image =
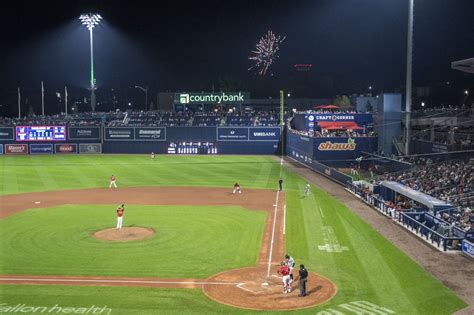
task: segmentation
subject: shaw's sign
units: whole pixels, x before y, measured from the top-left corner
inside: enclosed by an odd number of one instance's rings
[[[348,143],[334,143],[330,141],[327,141],[319,144],[318,149],[318,150],[323,151],[354,151],[357,145],[353,139],[349,138],[347,142]]]
[[[175,104],[216,104],[220,103],[235,104],[240,104],[246,102],[250,98],[250,94],[247,92],[224,92],[220,93],[175,93]]]

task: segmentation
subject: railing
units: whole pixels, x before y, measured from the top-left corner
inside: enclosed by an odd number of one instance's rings
[[[449,245],[453,250],[458,250],[462,249],[457,247],[462,243],[463,238],[459,237],[448,237],[437,232],[422,223],[411,217],[408,215],[424,214],[422,213],[410,212],[412,213],[400,213],[398,220],[399,223],[419,236],[426,238],[427,241],[431,241],[432,244],[436,243],[438,248],[441,244],[443,249],[446,252]]]
[[[347,184],[348,190],[349,190],[367,204],[371,206],[378,211],[383,214],[395,220],[398,219],[399,211],[397,211],[393,208],[387,207],[383,199],[367,193],[362,189],[356,185],[352,184]]]
[[[426,214],[423,212],[406,212],[398,211],[393,208],[387,207],[384,200],[366,192],[361,188],[354,184],[348,182],[347,186],[347,190],[359,197],[364,202],[381,213],[395,221],[407,229],[413,232],[420,237],[424,238],[434,244],[438,247],[442,246],[443,251],[447,251],[449,247],[454,250],[460,250],[461,241],[465,238],[459,237],[449,237],[441,234],[424,224],[409,216],[412,215],[419,215]]]

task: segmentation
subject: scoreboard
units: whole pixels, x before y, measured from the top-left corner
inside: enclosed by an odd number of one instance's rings
[[[207,142],[180,142],[176,143],[172,142],[169,145],[167,152],[169,154],[217,154],[217,147],[215,144]]]
[[[66,126],[16,126],[16,141],[66,141]]]

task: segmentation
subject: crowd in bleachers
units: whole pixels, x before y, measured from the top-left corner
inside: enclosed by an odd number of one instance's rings
[[[309,110],[302,112],[298,112],[296,113],[311,114],[357,114],[358,112],[352,109],[342,110],[344,109],[317,109],[315,110]]]
[[[459,206],[451,209],[450,213],[445,212],[441,214],[442,213],[437,213],[437,218],[442,219],[451,225],[459,228],[467,232],[474,229],[474,214],[469,207],[464,208]]]
[[[359,130],[342,129],[338,130],[327,130],[323,129],[320,131],[315,131],[314,136],[317,137],[369,137],[376,136],[376,134],[374,131],[370,131],[366,132]]]
[[[414,168],[410,171],[404,171],[399,173],[383,175],[377,179],[378,181],[385,180],[395,181],[409,187],[450,203],[456,207],[452,214],[444,214],[444,219],[448,218],[458,226],[467,229],[471,229],[471,222],[474,222],[474,215],[472,212],[474,204],[474,159],[469,161],[459,160],[451,160],[433,164],[431,160],[426,161],[424,165],[420,165]]]
[[[82,126],[107,126],[111,127],[126,126],[148,126],[152,127],[157,126],[165,126],[169,127],[178,126],[255,126],[278,126],[280,117],[278,112],[274,111],[260,111],[234,112],[230,113],[224,112],[202,112],[182,111],[178,112],[164,111],[139,111],[119,112],[92,112],[66,115],[38,116],[32,116],[20,118],[4,118],[0,117],[0,126],[35,125],[59,125]],[[288,113],[285,113],[285,117],[288,117]]]
[[[452,116],[465,115],[469,116],[474,114],[471,108],[463,104],[464,105],[458,106],[453,106],[429,107],[412,110],[412,114],[413,118],[428,116]]]

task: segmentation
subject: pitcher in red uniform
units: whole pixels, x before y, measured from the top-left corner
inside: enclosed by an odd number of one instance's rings
[[[116,211],[117,213],[117,224],[116,228],[118,229],[122,229],[123,219],[123,214],[125,209],[124,208],[124,204],[122,204],[122,205],[118,207]]]

